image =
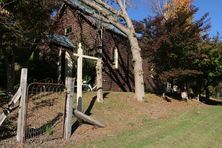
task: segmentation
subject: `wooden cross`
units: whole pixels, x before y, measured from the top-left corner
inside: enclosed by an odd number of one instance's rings
[[[96,69],[99,69],[99,73],[98,70],[97,71],[97,77],[102,78],[102,68],[100,67],[98,68],[98,65],[102,65],[98,63],[102,63],[102,60],[99,58],[91,56],[85,55],[83,55],[83,52],[82,45],[83,44],[79,43],[77,54],[76,53],[72,54],[77,57],[78,57],[77,64],[77,110],[82,112],[83,111],[82,104],[82,73],[83,62],[83,58],[94,60],[96,60],[97,61],[97,68]],[[102,94],[101,87],[102,89],[102,79],[98,80],[97,78],[97,97],[98,102],[102,102],[103,98],[101,98]]]

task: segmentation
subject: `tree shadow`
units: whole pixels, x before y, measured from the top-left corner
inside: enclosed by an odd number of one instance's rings
[[[53,134],[52,128],[55,126],[62,117],[63,115],[63,113],[58,113],[52,120],[46,123],[40,127],[38,128],[28,128],[26,132],[26,139],[28,139],[39,136],[39,135],[43,135],[43,134],[48,132],[48,134]]]
[[[120,89],[125,92],[128,91],[132,91],[132,87],[131,85],[133,81],[133,76],[129,70],[125,69],[118,69],[114,70],[113,67],[113,61],[110,57],[109,53],[108,53],[104,51],[103,54],[103,59],[107,59],[104,62],[104,66],[105,67],[103,70],[106,74]],[[113,84],[111,83],[106,86],[109,87],[109,91],[111,89]],[[120,66],[121,68],[125,66]],[[122,64],[120,63],[119,63],[120,65]],[[121,59],[121,55],[120,58]],[[119,60],[121,61],[123,60]]]
[[[9,103],[8,102],[7,100],[4,104],[5,107],[1,106],[2,110],[0,113],[1,116],[3,113],[7,116],[5,120],[3,120],[3,122],[1,126],[0,127],[0,140],[2,140],[10,138],[16,135],[16,121],[18,116],[16,116],[18,115],[13,113],[13,112],[18,109],[19,106],[13,106],[5,105]]]
[[[108,95],[111,94],[109,92],[105,92],[104,94],[103,92],[103,99],[106,100]]]
[[[28,97],[29,98],[33,101],[38,100],[41,98],[44,98],[49,96],[55,93],[53,92],[29,92]]]
[[[219,100],[215,100],[208,98],[204,97],[200,97],[200,102],[201,102],[207,105],[213,105],[213,106],[217,105],[222,106],[222,99],[221,101]]]
[[[85,114],[89,116],[93,114],[91,112],[94,106],[97,99],[97,96],[94,96],[90,102],[88,107],[87,108],[85,112]],[[72,125],[71,134],[72,136],[76,130],[83,124],[93,125],[91,124],[90,123],[78,120]],[[103,98],[105,99],[106,97],[109,93],[110,92],[107,92],[103,94]],[[74,109],[73,112],[74,114]]]
[[[91,101],[85,112],[86,115],[90,116],[92,113],[91,112],[94,105],[97,99],[97,96],[94,96]],[[110,93],[108,92],[104,93],[103,94],[103,99],[105,100],[107,95]]]
[[[16,125],[14,123],[16,119],[16,117],[11,117],[7,119],[6,118],[6,122],[5,120],[4,122],[0,127],[0,140],[4,140],[15,136],[16,134]]]
[[[39,102],[35,102],[32,104],[36,105],[32,108],[32,112],[33,111],[37,110],[41,108],[54,106],[56,102],[55,100],[59,99],[57,98],[51,98],[53,99],[42,100]]]

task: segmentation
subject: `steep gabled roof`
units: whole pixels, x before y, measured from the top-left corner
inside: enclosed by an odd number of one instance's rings
[[[93,14],[98,14],[96,15],[100,16],[99,12],[95,9],[91,7],[90,7],[85,4],[80,0],[70,0],[69,7],[72,9],[81,11],[84,15],[85,18],[89,21],[95,26],[96,26],[100,25],[106,29],[123,36],[126,37],[126,34],[124,33],[116,27],[113,25],[100,20],[99,18],[93,17],[92,18]],[[106,12],[107,10],[111,15],[115,15],[111,13],[113,12],[109,12],[110,11],[106,9]],[[117,18],[118,20],[118,16],[114,16]]]
[[[74,44],[72,43],[68,37],[61,35],[54,34],[52,35],[48,35],[47,37],[49,41],[50,42],[58,45],[61,46],[68,48],[72,48],[71,49],[75,48]]]
[[[67,7],[67,6],[71,8],[73,10],[79,10],[85,19],[91,23],[93,25],[97,27],[100,25],[101,26],[108,30],[124,37],[126,37],[126,33],[125,35],[123,32],[113,25],[105,22],[101,21],[101,19],[95,17],[91,17],[94,15],[92,14],[98,14],[98,16],[100,16],[99,12],[96,10],[90,7],[85,4],[80,0],[70,0],[68,4],[66,4],[66,3],[62,5],[60,10],[58,14],[58,19],[62,17],[63,13]],[[48,41],[57,45],[72,49],[76,47],[75,46],[69,38],[69,37],[62,35],[54,34],[52,34],[47,36]],[[106,9],[106,11],[110,11],[108,10]],[[118,19],[117,15],[116,18]],[[109,13],[112,14],[112,12]]]

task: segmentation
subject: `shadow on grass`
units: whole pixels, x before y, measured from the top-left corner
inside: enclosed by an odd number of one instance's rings
[[[36,137],[45,133],[48,133],[49,135],[53,134],[52,128],[55,126],[62,117],[63,115],[63,113],[58,113],[52,120],[46,123],[40,127],[38,128],[28,128],[26,132],[26,139],[30,139],[31,138]]]
[[[200,98],[200,102],[201,102],[208,105],[217,105],[222,106],[222,100],[206,99],[208,98],[202,97]]]
[[[54,106],[56,102],[57,99],[58,101],[58,98],[49,98],[51,99],[43,100],[39,100],[39,102],[35,102],[32,104],[36,105],[30,110],[35,111],[42,108]]]
[[[2,125],[0,127],[0,140],[2,140],[10,138],[16,135],[16,123],[15,125],[17,118],[17,114],[10,114],[13,112],[18,109],[18,106],[13,107],[15,108],[9,109],[7,104],[8,104],[10,100],[5,98],[0,98],[0,116],[3,113],[8,117],[4,120],[3,121]],[[9,111],[10,113],[9,115],[8,113]]]
[[[86,115],[90,116],[92,113],[91,112],[94,106],[97,99],[97,96],[94,96],[91,101],[85,112]],[[86,124],[93,125],[87,122],[77,120],[72,126],[71,134],[75,134],[74,133],[82,124]],[[110,93],[106,92],[108,93],[104,93],[103,95],[104,101],[106,97],[106,96]]]
[[[14,123],[14,120],[16,120],[15,117],[12,117],[7,119],[6,120],[2,125],[1,127],[0,125],[0,140],[4,140],[15,136],[16,134],[16,125],[12,123]]]

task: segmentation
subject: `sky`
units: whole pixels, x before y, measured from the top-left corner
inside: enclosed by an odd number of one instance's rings
[[[222,0],[194,0],[194,6],[195,6],[199,9],[196,15],[195,14],[195,19],[198,19],[206,13],[209,12],[210,23],[211,27],[209,31],[210,36],[214,36],[218,31],[222,36]],[[148,16],[152,16],[155,14],[153,14],[150,6],[149,5],[148,1],[152,1],[150,0],[134,0],[134,4],[136,5],[129,9],[129,11],[128,11],[131,18],[138,20],[142,20],[144,18]]]

